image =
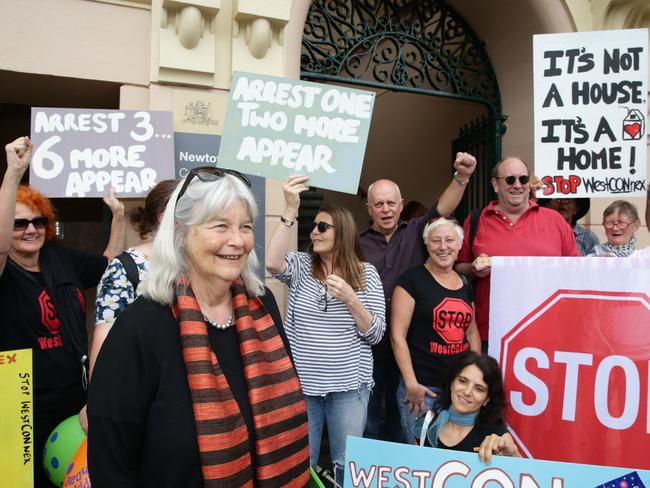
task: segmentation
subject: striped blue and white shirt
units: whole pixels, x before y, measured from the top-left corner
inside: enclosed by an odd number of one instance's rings
[[[330,295],[325,296],[323,284],[312,275],[311,255],[301,252],[290,252],[284,257],[287,265],[284,272],[274,276],[289,286],[287,313],[285,321],[285,330],[290,343],[294,361],[303,391],[306,395],[323,396],[331,392],[341,392],[359,389],[363,385],[373,388],[373,363],[371,345],[379,343],[386,329],[385,306],[382,284],[375,267],[368,263],[364,263],[365,290],[356,292],[359,299],[373,317],[370,329],[364,333],[359,330],[348,308],[339,300]]]

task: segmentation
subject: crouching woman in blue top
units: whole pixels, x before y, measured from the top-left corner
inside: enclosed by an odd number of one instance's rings
[[[450,366],[443,381],[442,389],[437,406],[439,409],[436,413],[430,410],[416,422],[413,430],[420,445],[467,452],[478,452],[481,460],[490,463],[492,454],[521,457],[512,437],[506,430],[503,417],[506,403],[502,378],[497,361],[492,357],[471,352],[467,352],[454,361]]]
[[[323,424],[327,423],[331,458],[334,465],[336,481],[342,486],[346,435],[362,436],[364,431],[369,393],[373,385],[373,363],[371,345],[379,342],[386,328],[383,290],[378,273],[372,265],[362,262],[356,228],[350,212],[342,208],[331,206],[323,207],[311,224],[310,238],[312,242],[310,252],[287,252],[293,223],[300,203],[300,192],[307,190],[307,176],[291,176],[284,186],[285,208],[282,218],[267,248],[266,259],[267,269],[289,287],[285,328],[291,347],[297,371],[306,400],[309,429],[310,461],[313,466],[318,462]]]

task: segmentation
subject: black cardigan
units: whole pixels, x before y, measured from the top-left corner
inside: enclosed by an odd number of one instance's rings
[[[190,487],[203,488],[203,483],[192,404],[183,360],[178,323],[172,314],[170,308],[141,296],[118,317],[100,352],[94,369],[88,397],[89,438],[88,451],[88,465],[93,488],[114,487]],[[235,327],[219,330],[208,326],[209,339],[248,427],[252,461],[255,466],[252,415],[247,395]],[[288,351],[289,347],[277,305],[271,292],[267,290],[261,300],[272,318]]]

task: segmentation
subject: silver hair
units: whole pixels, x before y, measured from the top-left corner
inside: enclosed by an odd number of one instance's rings
[[[445,225],[452,225],[461,246],[462,246],[464,239],[464,231],[462,227],[454,220],[448,219],[444,217],[440,217],[429,222],[425,227],[422,235],[425,246],[426,244],[427,246],[429,234],[436,228]]]
[[[172,305],[175,286],[180,274],[190,271],[185,252],[187,235],[191,226],[201,224],[218,218],[237,201],[243,202],[251,218],[255,220],[258,211],[254,196],[251,191],[239,178],[228,174],[215,181],[204,182],[197,178],[191,182],[186,191],[176,203],[178,194],[183,186],[184,179],[178,185],[169,200],[153,242],[153,247],[149,263],[149,271],[143,283],[143,290],[145,295],[163,304]],[[259,263],[254,248],[248,257],[241,275],[242,281],[249,293],[260,295],[264,294],[264,285],[256,273]]]

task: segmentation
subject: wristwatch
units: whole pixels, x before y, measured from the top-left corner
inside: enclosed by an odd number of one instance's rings
[[[281,223],[288,227],[290,227],[294,225],[295,221],[295,219],[289,219],[285,218],[282,216],[280,216]]]
[[[465,186],[468,184],[469,180],[470,179],[464,180],[459,176],[457,170],[453,175],[453,179],[457,181],[461,186]]]

